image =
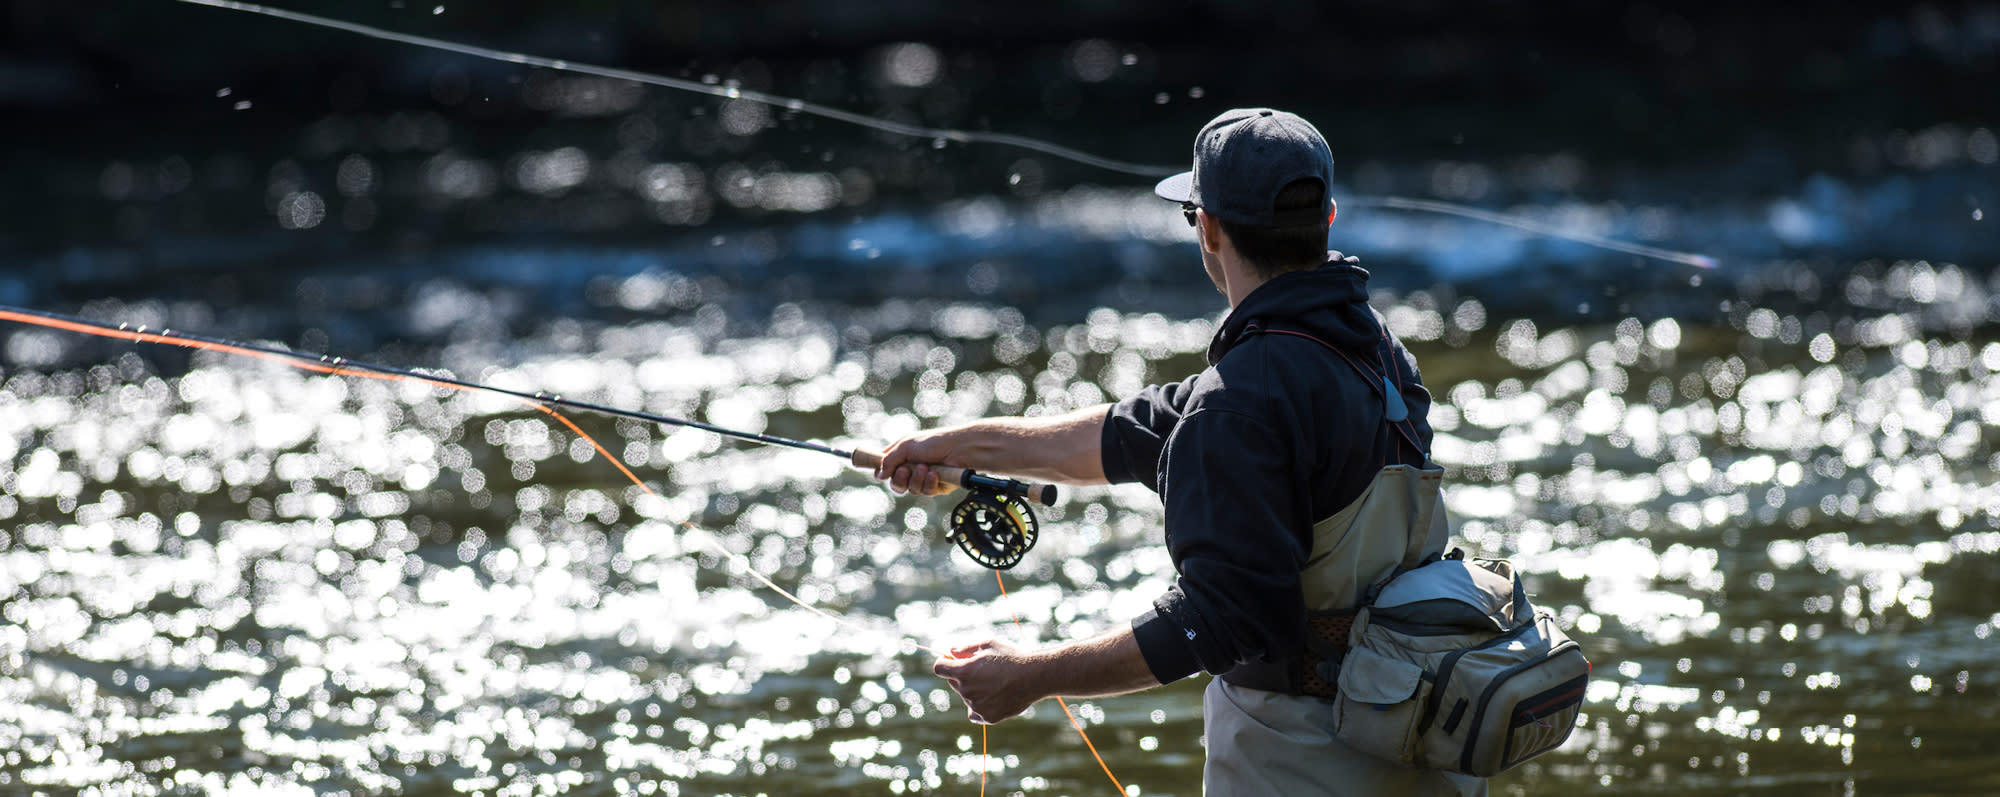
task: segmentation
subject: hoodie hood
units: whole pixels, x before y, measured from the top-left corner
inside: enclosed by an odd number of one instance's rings
[[[1358,259],[1332,250],[1322,266],[1313,270],[1287,272],[1271,279],[1251,292],[1224,320],[1212,340],[1207,353],[1208,364],[1216,364],[1243,339],[1246,328],[1255,323],[1265,327],[1278,326],[1303,331],[1346,350],[1371,351],[1383,335],[1379,320],[1368,304],[1367,281],[1369,273],[1357,265]]]

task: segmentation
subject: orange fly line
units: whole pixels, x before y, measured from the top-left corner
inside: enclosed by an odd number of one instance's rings
[[[343,366],[339,358],[310,359],[312,354],[272,351],[219,340],[187,337],[168,330],[148,331],[143,326],[131,329],[0,308],[1,320],[138,343],[168,345],[262,359],[311,372],[395,382],[412,382],[459,391],[497,393],[554,418],[611,463],[626,479],[648,495],[657,498],[663,497],[641,479],[618,457],[561,412],[543,402],[480,385],[432,378],[416,373]],[[711,536],[703,533],[698,537],[712,553],[737,563],[742,570],[795,605],[844,628],[866,634],[875,633],[803,601],[754,568],[742,557],[720,546]],[[1101,768],[1122,796],[1126,791],[1104,761],[1082,726],[1061,696],[1056,699]],[[947,653],[903,637],[901,644],[944,658]],[[984,797],[988,768],[983,763],[980,769],[980,795]],[[986,727],[982,725],[981,758],[988,759]],[[1008,593],[997,569],[994,573],[1003,600]],[[685,519],[680,524],[694,533],[704,531]],[[1010,607],[1009,612],[1018,631],[1023,626],[1019,618]]]

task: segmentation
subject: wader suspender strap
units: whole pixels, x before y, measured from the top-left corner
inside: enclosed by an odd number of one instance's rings
[[[1386,386],[1390,384],[1388,376],[1365,366],[1334,345],[1313,335],[1293,330],[1262,327],[1254,323],[1246,327],[1246,333],[1273,333],[1289,335],[1313,341],[1332,351],[1364,377],[1374,391],[1386,404],[1389,399]],[[1429,452],[1417,439],[1414,428],[1407,419],[1400,423],[1388,421],[1385,413],[1384,423],[1397,430],[1419,455],[1424,462],[1429,460]],[[1393,351],[1386,356],[1379,348],[1377,352],[1378,359],[1386,363],[1394,363]],[[1391,455],[1396,459],[1395,464],[1401,464],[1400,452],[1396,452],[1393,445]],[[1383,346],[1387,345],[1387,333],[1384,329]]]
[[[1338,670],[1346,657],[1349,632],[1355,619],[1355,611],[1308,613],[1305,653],[1292,663],[1289,675],[1280,682],[1238,682],[1258,688],[1331,699],[1337,695]],[[1253,322],[1246,326],[1244,334],[1277,333],[1303,338],[1319,344],[1337,355],[1360,375],[1382,401],[1384,409],[1383,423],[1394,428],[1419,456],[1419,466],[1429,461],[1429,453],[1419,441],[1415,427],[1406,416],[1400,422],[1390,420],[1391,389],[1397,391],[1394,401],[1401,403],[1400,391],[1385,373],[1368,367],[1337,347],[1318,337],[1300,331],[1265,327]],[[1385,370],[1399,377],[1401,370],[1394,367],[1394,353],[1385,327],[1376,355]],[[1402,448],[1392,440],[1383,458],[1382,467],[1403,464]]]

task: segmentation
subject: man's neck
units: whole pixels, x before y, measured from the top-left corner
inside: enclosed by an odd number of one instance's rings
[[[1225,292],[1232,310],[1254,291],[1271,280],[1283,275],[1301,271],[1307,271],[1319,266],[1300,266],[1282,270],[1265,277],[1247,262],[1237,258],[1231,258],[1236,262],[1225,266],[1227,288]]]
[[[1226,281],[1226,295],[1230,309],[1237,307],[1243,300],[1268,280],[1260,275],[1246,263],[1241,263],[1239,267],[1230,271]]]

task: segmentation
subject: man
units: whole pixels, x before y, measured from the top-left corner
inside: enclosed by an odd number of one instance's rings
[[[1194,145],[1194,169],[1161,182],[1155,192],[1177,202],[1197,231],[1204,270],[1232,307],[1208,349],[1208,369],[1179,383],[1154,386],[1120,402],[1052,417],[991,419],[914,435],[891,444],[877,473],[896,489],[932,494],[945,490],[928,465],[942,464],[1074,484],[1140,482],[1160,493],[1165,509],[1165,538],[1179,578],[1131,627],[1033,652],[991,640],[955,650],[934,667],[964,699],[975,722],[1000,722],[1048,696],[1103,696],[1147,689],[1203,670],[1216,675],[1205,695],[1206,791],[1221,794],[1480,794],[1485,781],[1408,768],[1351,749],[1333,738],[1333,703],[1304,693],[1315,674],[1321,695],[1331,688],[1309,651],[1345,646],[1344,632],[1308,632],[1308,608],[1351,608],[1367,586],[1393,569],[1405,543],[1403,529],[1378,530],[1382,542],[1343,543],[1315,530],[1357,500],[1386,464],[1424,463],[1432,435],[1425,419],[1430,402],[1413,360],[1367,304],[1366,272],[1324,245],[1333,215],[1331,153],[1319,131],[1295,115],[1262,108],[1224,112],[1203,128]],[[1331,591],[1302,584],[1302,572],[1330,567],[1341,574]]]

